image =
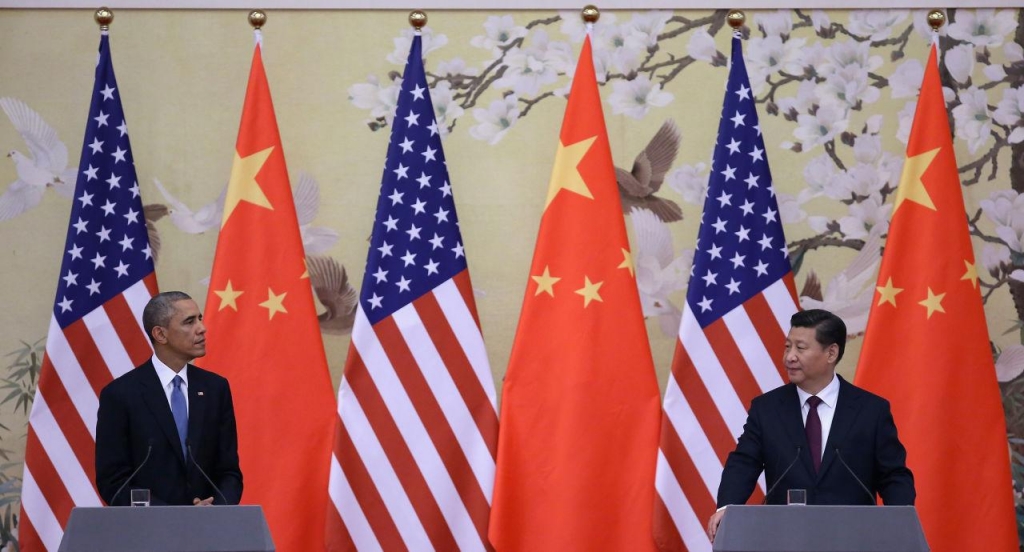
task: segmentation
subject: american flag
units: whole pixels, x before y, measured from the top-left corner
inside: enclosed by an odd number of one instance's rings
[[[665,394],[662,433],[656,476],[655,538],[662,549],[711,550],[704,527],[716,508],[716,497],[724,461],[734,447],[753,398],[786,382],[781,356],[790,316],[797,310],[790,263],[752,92],[743,60],[740,38],[734,35],[730,69],[706,199],[672,369]]]
[[[72,507],[103,505],[95,487],[95,428],[99,392],[108,383],[144,361],[153,353],[141,323],[141,312],[158,287],[121,100],[110,55],[107,32],[102,33],[94,87],[60,273],[39,382],[29,420],[19,536],[22,551],[57,550]]]
[[[487,550],[487,528],[495,467],[497,428],[494,386],[479,324],[447,169],[423,67],[420,34],[412,42],[398,100],[350,349],[339,393],[339,411],[330,481],[330,495],[334,508],[328,511],[328,549]]]

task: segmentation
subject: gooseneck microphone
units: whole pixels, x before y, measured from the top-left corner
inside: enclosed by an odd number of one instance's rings
[[[762,505],[766,504],[770,495],[780,484],[784,478],[797,462],[799,458],[802,447],[797,445],[796,452],[792,461],[785,469],[772,486],[768,489],[762,502]]]
[[[876,504],[877,500],[875,494],[871,492],[845,461],[841,455],[838,447],[834,449],[837,457],[845,468],[869,497],[872,504]]]
[[[132,479],[142,468],[149,459],[153,446],[151,438],[148,442],[148,446],[147,451],[142,461],[138,466],[120,486],[114,494],[108,504],[111,506],[115,505],[115,500]]]
[[[220,498],[223,504],[228,505],[228,501],[219,488],[211,479],[201,467],[194,457],[190,443],[186,438],[186,447],[189,458],[193,464],[198,470],[204,478],[216,492]]]

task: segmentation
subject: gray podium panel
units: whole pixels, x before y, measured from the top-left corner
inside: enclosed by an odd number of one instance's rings
[[[915,509],[911,506],[828,506],[767,505],[763,506],[728,506],[712,548],[716,552],[925,552],[929,550]]]
[[[58,552],[273,552],[275,548],[260,506],[152,506],[148,507],[79,507],[72,509]]]

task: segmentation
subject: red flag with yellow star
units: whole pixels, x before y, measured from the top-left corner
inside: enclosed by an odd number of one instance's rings
[[[917,491],[916,507],[932,551],[1017,550],[1017,538],[1005,422],[995,371],[949,124],[933,46],[928,60],[894,208],[855,383],[890,400],[900,437],[908,452],[908,465],[913,472]]]
[[[502,392],[497,467],[489,535],[497,550],[561,551],[566,550],[653,550],[652,523],[655,466],[660,418],[659,393],[635,278],[593,65],[589,36],[584,43],[569,97],[521,315]]]
[[[239,453],[244,480],[243,504],[261,504],[279,552],[306,552],[324,549],[324,528],[335,401],[304,258],[304,252],[282,146],[261,55],[261,45],[255,48],[205,310],[208,345],[202,365],[227,377],[232,388],[238,431]]]

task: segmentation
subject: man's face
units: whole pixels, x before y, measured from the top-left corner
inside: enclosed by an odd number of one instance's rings
[[[784,364],[787,370],[789,380],[808,393],[815,394],[825,387],[831,380],[834,374],[835,360],[838,354],[838,345],[834,344],[824,347],[816,340],[816,328],[793,327],[790,331],[786,340],[784,358]]]
[[[206,328],[202,321],[202,315],[196,303],[192,300],[180,300],[173,303],[174,310],[166,326],[159,326],[154,330],[158,343],[162,345],[167,352],[187,362],[206,354],[205,340]]]

